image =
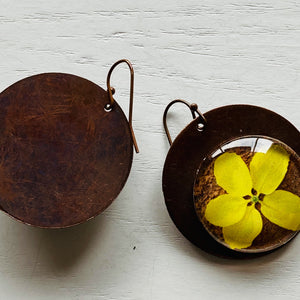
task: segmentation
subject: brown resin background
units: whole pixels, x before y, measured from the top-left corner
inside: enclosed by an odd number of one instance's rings
[[[216,239],[227,246],[224,240],[222,232],[222,227],[215,226],[208,222],[204,216],[206,207],[210,200],[218,196],[226,193],[226,191],[217,184],[214,174],[214,163],[217,157],[204,160],[199,169],[196,178],[194,188],[194,203],[197,215],[208,232]],[[272,223],[261,214],[263,221],[263,228],[261,233],[256,237],[251,246],[245,250],[253,250],[253,251],[261,249],[267,250],[272,248],[289,240],[294,235],[294,231],[287,230]],[[287,173],[284,179],[278,188],[278,189],[282,189],[293,193],[299,195],[300,189],[300,184],[299,180],[300,176],[299,171],[299,159],[296,155],[292,155],[289,150],[290,160]],[[237,147],[226,150],[226,152],[234,152],[241,156],[249,168],[249,165],[254,154],[249,147]],[[260,212],[260,204],[256,203],[256,207]]]

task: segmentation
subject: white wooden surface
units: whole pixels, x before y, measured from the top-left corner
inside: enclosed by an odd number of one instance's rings
[[[130,176],[123,191],[109,209],[92,221],[66,230],[43,230],[23,225],[0,213],[0,299],[205,299],[300,299],[300,238],[275,253],[256,260],[234,261],[213,257],[195,248],[179,233],[168,216],[161,189],[161,173],[168,146],[162,127],[162,112],[168,102],[179,97],[199,104],[199,108],[204,112],[222,105],[241,103],[259,105],[273,110],[287,118],[299,129],[300,65],[300,1],[203,0],[131,1],[127,0],[103,1],[90,0],[82,1],[0,0],[0,90],[20,79],[33,74],[52,71],[71,73],[87,78],[104,87],[108,68],[119,58],[129,58],[134,65],[136,78],[135,93],[134,126],[141,152],[135,156]],[[120,66],[113,76],[113,85],[117,88],[116,99],[127,111],[128,95],[128,69]],[[190,120],[190,113],[179,105],[168,120],[174,137]]]

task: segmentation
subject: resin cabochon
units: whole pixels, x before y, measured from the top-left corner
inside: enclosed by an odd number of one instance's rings
[[[207,231],[215,240],[227,247],[228,247],[224,240],[222,232],[222,228],[211,224],[205,219],[205,210],[210,200],[227,192],[217,184],[214,174],[214,163],[217,158],[224,153],[235,153],[240,156],[249,168],[251,160],[255,153],[260,152],[265,154],[272,144],[280,145],[289,155],[289,163],[286,175],[277,189],[288,191],[300,197],[300,158],[293,150],[286,145],[276,140],[263,137],[253,137],[240,138],[223,144],[215,151],[206,157],[200,165],[196,177],[194,187],[194,202],[197,215]],[[284,244],[297,234],[297,232],[285,229],[272,223],[265,217],[261,214],[263,222],[263,227],[262,231],[255,239],[250,247],[243,249],[235,249],[236,251],[247,252],[260,252],[272,250]],[[257,202],[255,207],[260,212],[260,206]]]

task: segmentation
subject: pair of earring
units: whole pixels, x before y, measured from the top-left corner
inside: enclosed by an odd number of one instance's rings
[[[107,74],[107,91],[88,80],[70,74],[54,73],[39,74],[22,80],[12,85],[0,94],[0,207],[5,213],[26,224],[46,228],[64,228],[84,222],[96,216],[108,207],[121,191],[129,175],[133,157],[133,147],[139,152],[132,125],[134,80],[134,72],[130,61],[123,59],[113,65]],[[174,100],[165,108],[163,123],[171,147],[166,159],[163,174],[163,190],[169,214],[180,231],[192,242],[204,250],[218,255],[239,256],[268,252],[285,244],[296,235],[299,225],[299,195],[300,191],[299,174],[300,133],[292,124],[282,117],[266,109],[248,105],[233,105],[215,109],[202,115],[196,104],[190,104],[183,100]],[[111,75],[115,67],[121,63],[126,63],[129,68],[131,77],[129,114],[128,121],[122,110],[113,97],[115,91],[110,84]],[[170,107],[177,102],[185,104],[190,110],[194,120],[181,132],[173,143],[167,125],[167,114]],[[288,202],[293,202],[284,211],[289,222],[283,222],[277,212],[280,205],[279,193]],[[281,168],[275,160],[285,166]],[[275,181],[272,187],[270,181]]]

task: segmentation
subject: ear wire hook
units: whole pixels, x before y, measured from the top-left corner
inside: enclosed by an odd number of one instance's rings
[[[105,110],[109,111],[113,109],[113,106],[115,101],[113,97],[114,92],[115,92],[114,88],[111,87],[110,82],[110,78],[113,71],[115,67],[121,63],[126,63],[128,66],[130,70],[130,78],[131,76],[130,85],[130,98],[129,111],[129,115],[128,119],[131,135],[132,140],[136,153],[139,153],[139,149],[136,140],[132,125],[133,105],[133,101],[134,81],[134,71],[132,65],[128,60],[124,59],[122,59],[113,64],[108,73],[107,78],[107,85],[108,97],[110,102],[109,103],[105,105]]]
[[[198,105],[194,103],[191,104],[184,100],[180,99],[176,99],[169,103],[166,108],[163,115],[163,123],[164,127],[170,146],[172,145],[172,140],[167,124],[167,114],[169,110],[172,105],[179,102],[184,104],[189,107],[190,110],[192,115],[193,119],[195,119],[198,117],[195,115],[198,115],[199,119],[197,130],[202,131],[204,128],[206,123],[207,123],[205,118],[202,114],[198,109]]]

